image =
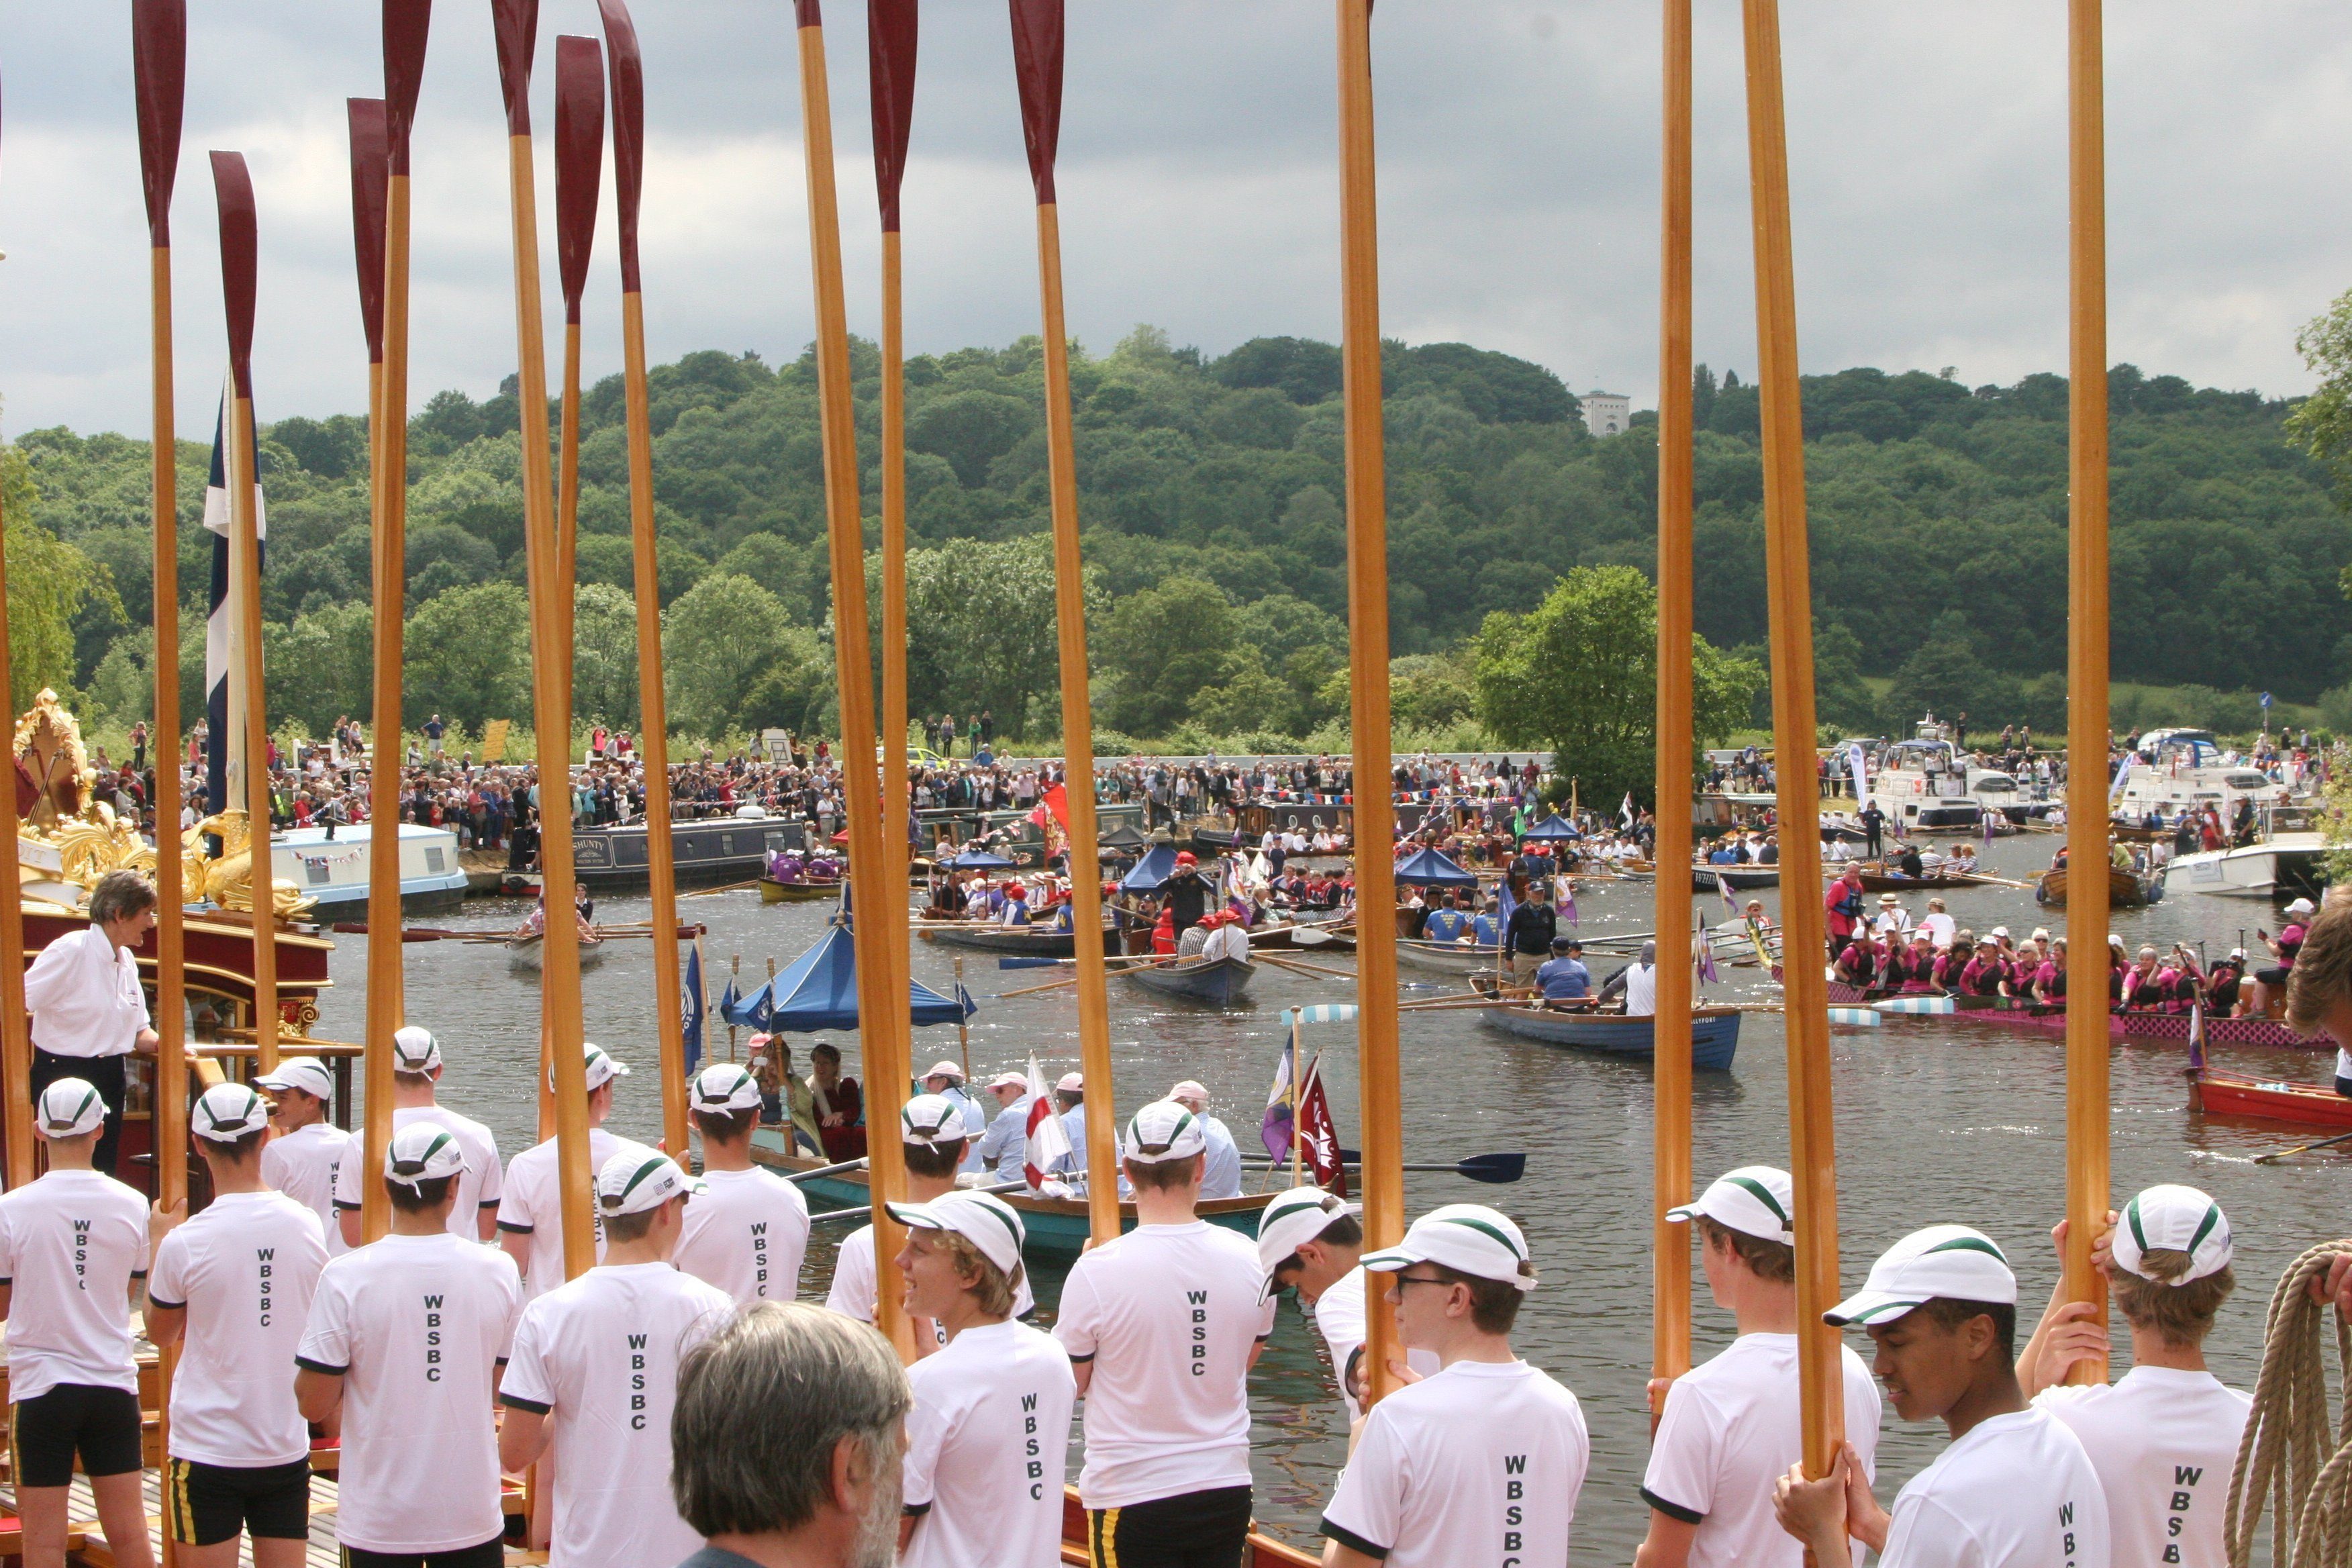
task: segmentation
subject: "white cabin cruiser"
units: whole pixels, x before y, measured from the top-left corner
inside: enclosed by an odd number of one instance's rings
[[[2144,822],[2152,813],[2169,822],[2185,811],[2199,815],[2210,807],[2219,813],[2225,825],[2234,821],[2242,804],[2259,811],[2289,804],[2289,788],[2243,762],[2228,761],[2210,731],[2187,729],[2148,731],[2139,738],[2114,798],[2111,816],[2127,822]]]
[[[323,921],[363,915],[368,892],[369,823],[288,829],[271,836],[274,875],[316,900],[317,918]],[[466,896],[468,879],[459,862],[457,835],[447,829],[404,822],[399,828],[399,867],[402,910],[406,914],[457,909]]]
[[[2221,896],[2283,900],[2294,897],[2315,897],[2325,880],[2323,864],[2327,846],[2311,808],[2286,805],[2263,810],[2258,837],[2247,845],[2177,856],[2165,866],[2164,878],[2167,893],[2194,892]]]

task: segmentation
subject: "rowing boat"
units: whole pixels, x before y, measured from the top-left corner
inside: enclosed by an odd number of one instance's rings
[[[926,941],[995,952],[1032,956],[1064,957],[1074,956],[1074,934],[1036,926],[1003,926],[983,922],[950,922],[923,927],[919,933]]]
[[[1693,864],[1692,871],[1693,891],[1712,892],[1718,890],[1718,880],[1735,890],[1748,890],[1778,887],[1780,870],[1777,865],[1717,865],[1701,862]]]
[[[540,932],[512,935],[503,942],[510,969],[519,973],[538,973],[542,968],[543,937]],[[579,942],[579,964],[583,971],[594,967],[603,961],[607,946],[603,938],[584,938]]]
[[[1542,1043],[1621,1056],[1651,1057],[1654,1048],[1654,1017],[1585,1010],[1560,1010],[1538,1002],[1524,1006],[1496,1006],[1479,1010],[1479,1020],[1485,1026]],[[1692,1067],[1699,1070],[1728,1070],[1732,1065],[1740,1030],[1741,1010],[1731,1007],[1696,1007],[1691,1013]]]
[[[1400,964],[1423,971],[1458,974],[1494,970],[1497,965],[1497,949],[1469,943],[1444,942],[1421,939],[1400,939],[1394,946]]]
[[[1245,960],[1222,958],[1163,963],[1139,963],[1120,968],[1113,973],[1164,994],[1220,1006],[1230,1006],[1243,1000],[1257,968]]]
[[[1902,1016],[1937,1016],[1976,1025],[2063,1037],[2067,1016],[2064,1007],[2051,1007],[2017,998],[1926,994],[1899,995],[1864,990],[1834,978],[1829,980],[1827,999],[1831,1004],[1871,1006],[1883,1013]],[[2119,1040],[2125,1037],[2124,1019],[2110,1014],[2110,1038]]]
[[[1088,1211],[1085,1200],[1047,1198],[1027,1191],[999,1194],[1022,1215],[1025,1235],[1024,1256],[1032,1258],[1075,1259],[1088,1241]],[[865,1170],[833,1173],[797,1184],[816,1211],[870,1207],[871,1194]],[[1196,1206],[1199,1217],[1254,1240],[1259,1215],[1274,1194],[1265,1193],[1228,1199],[1203,1200]],[[761,1164],[784,1173],[819,1168],[820,1161],[787,1153],[783,1130],[762,1126],[753,1132],[753,1158]],[[1121,1232],[1133,1229],[1138,1222],[1132,1202],[1120,1204]]]
[[[2336,1042],[2330,1037],[2300,1036],[2280,1020],[2257,1016],[2218,1016],[2207,1015],[2202,1021],[2207,1045],[2336,1050]],[[2184,1013],[2155,1013],[2126,1010],[2118,1015],[2126,1035],[2137,1039],[2186,1041],[2189,1037],[2190,1015]]]
[[[2134,908],[2152,905],[2161,899],[2164,889],[2160,879],[2114,867],[2108,868],[2110,908]],[[2035,889],[2036,902],[2047,908],[2064,908],[2066,900],[2067,868],[2060,867],[2044,873]]]
[[[2322,1085],[2282,1080],[2263,1080],[2249,1076],[2207,1068],[2189,1070],[2189,1109],[2205,1114],[2243,1117],[2311,1127],[2352,1127],[2352,1100]]]
[[[763,875],[758,879],[762,902],[766,904],[814,901],[838,898],[843,884],[839,879],[785,882]]]
[[[1874,892],[1954,889],[1986,885],[1987,879],[1976,874],[1939,872],[1916,878],[1895,872],[1865,870],[1861,875],[1860,885],[1864,891]]]

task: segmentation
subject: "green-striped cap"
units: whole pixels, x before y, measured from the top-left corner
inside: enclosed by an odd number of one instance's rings
[[[62,1139],[89,1133],[103,1124],[108,1109],[97,1087],[77,1077],[56,1079],[41,1092],[37,1110],[37,1120],[40,1134],[52,1139]]]
[[[904,1104],[900,1114],[901,1141],[904,1144],[932,1149],[945,1149],[967,1141],[970,1132],[960,1106],[940,1095],[920,1094],[910,1097]]]
[[[1864,1289],[1823,1314],[1825,1321],[1836,1326],[1853,1324],[1873,1326],[1893,1321],[1931,1299],[2013,1305],[2017,1300],[2017,1282],[2000,1247],[1981,1233],[1965,1226],[1939,1225],[1914,1232],[1883,1253],[1872,1267]]]
[[[2229,1266],[2233,1249],[2231,1228],[2220,1206],[2204,1192],[2183,1184],[2155,1185],[2137,1194],[2126,1205],[2111,1242],[2115,1265],[2139,1277],[2181,1287]],[[2188,1254],[2192,1261],[2188,1272],[2164,1279],[2142,1268],[2146,1252],[2164,1249]]]
[[[456,1136],[447,1129],[432,1121],[419,1120],[395,1130],[386,1150],[384,1175],[389,1180],[416,1191],[424,1182],[458,1175],[466,1170],[464,1152]]]
[[[1524,1292],[1536,1285],[1528,1244],[1517,1225],[1496,1209],[1479,1205],[1456,1204],[1436,1208],[1414,1222],[1399,1246],[1365,1255],[1360,1261],[1365,1269],[1382,1272],[1400,1271],[1414,1262],[1431,1262],[1473,1277],[1511,1283]]]
[[[250,1133],[268,1126],[269,1109],[256,1091],[243,1084],[223,1083],[207,1088],[190,1109],[189,1124],[193,1134],[211,1141],[231,1143]]]
[[[1153,1102],[1141,1108],[1127,1126],[1122,1152],[1124,1160],[1139,1163],[1157,1163],[1192,1158],[1205,1152],[1205,1131],[1199,1117],[1184,1105],[1171,1100]]]
[[[627,1065],[615,1061],[602,1047],[586,1041],[583,1045],[585,1089],[592,1092],[617,1077],[630,1075],[631,1069]],[[548,1077],[549,1088],[551,1093],[555,1087],[555,1075],[553,1066],[551,1062]]]
[[[667,1156],[634,1145],[611,1156],[598,1171],[596,1184],[597,1207],[604,1216],[612,1217],[652,1210],[673,1196],[698,1194],[707,1190],[704,1184],[689,1177]]]
[[[1758,1165],[1737,1168],[1712,1183],[1696,1202],[1667,1210],[1665,1219],[1682,1224],[1702,1215],[1737,1232],[1793,1247],[1793,1186],[1790,1173],[1772,1167]]]
[[[893,1216],[910,1228],[952,1231],[969,1239],[981,1253],[1010,1277],[1020,1263],[1025,1231],[1018,1214],[999,1197],[982,1192],[957,1190],[924,1204],[891,1202],[886,1205]]]

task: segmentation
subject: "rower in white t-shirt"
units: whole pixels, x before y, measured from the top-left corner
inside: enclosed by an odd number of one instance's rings
[[[148,1270],[152,1236],[167,1225],[131,1187],[92,1167],[109,1115],[100,1089],[80,1078],[59,1078],[39,1091],[34,1107],[36,1130],[46,1144],[50,1168],[39,1178],[0,1197],[0,1318],[5,1321],[16,1502],[28,1539],[63,1542],[75,1459],[89,1477],[100,1521],[122,1568],[152,1568],[142,1491],[142,1416],[128,1310]]]
[[[703,1148],[703,1188],[685,1212],[683,1229],[672,1257],[675,1268],[726,1292],[736,1303],[793,1300],[811,1228],[807,1203],[796,1185],[754,1165],[751,1156],[751,1138],[761,1109],[758,1081],[740,1064],[717,1064],[705,1068],[690,1085],[689,1115]]]
[[[500,1243],[524,1276],[526,1300],[564,1283],[565,1268],[559,1175],[559,1141],[552,1137],[517,1154],[509,1163],[497,1219]],[[599,1171],[616,1154],[646,1147],[604,1131],[602,1125],[612,1111],[615,1080],[632,1070],[591,1042],[584,1045],[590,1171]],[[601,1220],[596,1224],[595,1250],[601,1258],[604,1244]]]
[[[1366,1278],[1360,1263],[1364,1237],[1358,1216],[1360,1208],[1311,1184],[1294,1188],[1276,1195],[1261,1213],[1256,1247],[1269,1297],[1295,1286],[1323,1339],[1351,1422],[1362,1415],[1363,1370],[1357,1363],[1366,1339]],[[1407,1352],[1409,1367],[1423,1376],[1440,1370],[1436,1355],[1425,1349]]]
[[[297,1356],[296,1395],[304,1418],[320,1423],[342,1411],[336,1535],[354,1568],[378,1568],[378,1559],[435,1558],[436,1568],[498,1568],[504,1559],[499,1468],[492,1411],[496,1371],[521,1309],[521,1285],[513,1261],[503,1253],[449,1234],[466,1158],[454,1133],[421,1121],[397,1131],[389,1143],[383,1175],[393,1211],[390,1234],[331,1261],[321,1274]]]
[[[940,1096],[957,1107],[965,1124],[967,1151],[961,1173],[975,1173],[982,1168],[977,1148],[987,1129],[987,1118],[982,1108],[970,1097],[964,1070],[955,1062],[942,1059],[933,1064],[921,1079],[923,1092]]]
[[[500,1461],[509,1473],[523,1470],[552,1445],[562,1462],[555,1471],[550,1568],[669,1568],[698,1550],[701,1537],[678,1516],[670,1490],[670,1419],[680,1358],[730,1319],[736,1304],[728,1295],[670,1265],[687,1208],[699,1200],[700,1187],[664,1154],[633,1149],[614,1156],[596,1174],[596,1203],[608,1244],[599,1266],[531,1300],[522,1312],[499,1396],[508,1410],[499,1440]]]
[[[1547,1374],[1516,1356],[1509,1331],[1536,1275],[1524,1237],[1514,1221],[1485,1205],[1450,1204],[1417,1219],[1400,1246],[1364,1257],[1366,1270],[1387,1276],[1403,1343],[1436,1352],[1442,1370],[1400,1387],[1373,1406],[1321,1521],[1329,1544],[1324,1562],[1345,1568],[1446,1568],[1458,1563],[1564,1563],[1569,1560],[1570,1527],[1590,1459],[1589,1436],[1576,1396]]]
[[[954,1190],[966,1147],[965,1124],[958,1106],[942,1097],[929,1094],[911,1097],[902,1108],[899,1121],[909,1201],[922,1204]],[[830,1309],[868,1323],[876,1321],[878,1288],[872,1226],[868,1223],[845,1237],[837,1251],[835,1272],[825,1304]],[[918,1354],[929,1354],[932,1348],[946,1342],[940,1325],[918,1321]],[[1015,1315],[1025,1318],[1035,1309],[1025,1274],[1016,1284]]]
[[[938,1326],[947,1340],[942,1349],[908,1368],[914,1403],[907,1421],[899,1551],[903,1568],[1051,1568],[1061,1562],[1064,1481],[1076,1384],[1067,1354],[1052,1337],[1012,1319],[1016,1286],[1025,1281],[1021,1249],[1026,1235],[1018,1215],[999,1198],[976,1192],[952,1192],[926,1203],[889,1205],[891,1214],[908,1226],[908,1239],[898,1260],[906,1280],[906,1310]]]
[[[1272,1331],[1274,1308],[1252,1243],[1196,1217],[1206,1141],[1196,1116],[1171,1100],[1142,1107],[1126,1128],[1121,1164],[1135,1194],[1138,1227],[1081,1256],[1066,1279],[1055,1333],[1071,1357],[1085,1407],[1085,1461],[1078,1487],[1097,1560],[1147,1564],[1196,1554],[1201,1562],[1238,1560],[1246,1537],[1252,1505],[1246,1377]]]
[[[2012,1364],[2016,1280],[1999,1247],[1979,1232],[1959,1225],[1938,1225],[1906,1236],[1874,1261],[1864,1289],[1823,1315],[1832,1325],[1864,1325],[1876,1345],[1876,1369],[1905,1421],[1943,1419],[1953,1442],[1901,1489],[1891,1513],[1881,1510],[1854,1474],[1860,1459],[1851,1445],[1839,1453],[1827,1477],[1809,1481],[1795,1466],[1776,1485],[1775,1508],[1782,1525],[1813,1552],[1818,1568],[1852,1568],[1853,1540],[1872,1548],[1884,1568],[2110,1568],[2110,1534],[2105,1494],[2081,1441],[2052,1415],[2027,1404]]]
[[[2019,1363],[2020,1380],[2036,1406],[2057,1418],[2080,1438],[2105,1491],[2116,1563],[2220,1568],[2228,1561],[2223,1522],[2230,1480],[2251,1405],[2248,1395],[2223,1384],[2207,1370],[2201,1347],[2219,1309],[2234,1289],[2231,1226],[2216,1203],[2197,1188],[2165,1184],[2135,1195],[2096,1251],[2105,1265],[2114,1305],[2130,1326],[2134,1366],[2115,1384],[2060,1385],[2075,1360],[2105,1358],[2109,1333],[2089,1303],[2053,1300]]]
[[[265,1184],[294,1199],[320,1217],[330,1255],[348,1250],[336,1222],[333,1194],[338,1168],[354,1147],[353,1135],[328,1121],[335,1092],[331,1072],[319,1058],[307,1056],[282,1058],[276,1069],[253,1080],[257,1087],[270,1091],[277,1100],[271,1117],[279,1133],[263,1148],[261,1178]]]
[[[1177,1082],[1166,1098],[1189,1109],[1200,1119],[1205,1141],[1205,1163],[1202,1194],[1202,1202],[1242,1196],[1242,1160],[1234,1140],[1224,1123],[1209,1112],[1210,1100],[1207,1089],[1195,1079]]]
[[[314,1210],[264,1182],[267,1152],[288,1140],[270,1141],[271,1115],[258,1095],[241,1084],[219,1084],[207,1089],[189,1110],[190,1130],[212,1178],[214,1199],[201,1213],[170,1231],[156,1247],[144,1329],[160,1351],[185,1341],[171,1388],[169,1456],[165,1475],[164,1523],[188,1568],[236,1568],[241,1534],[251,1534],[255,1568],[300,1568],[310,1530],[310,1436],[289,1378],[321,1271],[328,1261],[324,1227]]]
[[[1667,1211],[1669,1220],[1692,1223],[1700,1233],[1704,1275],[1715,1304],[1734,1314],[1737,1338],[1722,1352],[1669,1383],[1651,1385],[1664,1396],[1642,1492],[1652,1511],[1648,1533],[1635,1559],[1638,1568],[1799,1568],[1804,1549],[1778,1524],[1772,1503],[1773,1485],[1802,1455],[1799,1394],[1793,1182],[1786,1172],[1761,1165],[1737,1168],[1711,1184],[1696,1202]],[[1867,1480],[1874,1473],[1882,1399],[1867,1369],[1852,1348],[1842,1346],[1844,1431]]]
[[[434,1035],[420,1026],[411,1026],[396,1030],[393,1039],[394,1131],[423,1120],[431,1121],[455,1135],[466,1158],[466,1171],[459,1180],[457,1203],[451,1208],[451,1232],[462,1238],[489,1241],[495,1235],[495,1219],[504,1189],[504,1174],[496,1139],[487,1126],[436,1103],[437,1086],[444,1074],[444,1056]],[[339,1166],[335,1183],[335,1226],[347,1246],[357,1247],[362,1239],[362,1184],[373,1177],[354,1158]]]

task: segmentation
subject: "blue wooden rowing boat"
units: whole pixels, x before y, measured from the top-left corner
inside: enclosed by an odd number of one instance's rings
[[[1243,1000],[1256,970],[1248,961],[1229,959],[1192,960],[1166,963],[1136,963],[1112,972],[1157,992],[1221,1007],[1233,1005]]]
[[[1481,1024],[1541,1043],[1622,1056],[1652,1057],[1654,1047],[1654,1017],[1561,1010],[1538,1006],[1490,1007],[1479,1011]],[[1742,1015],[1737,1008],[1696,1008],[1692,1016],[1693,1067],[1701,1070],[1729,1070],[1734,1060]]]

